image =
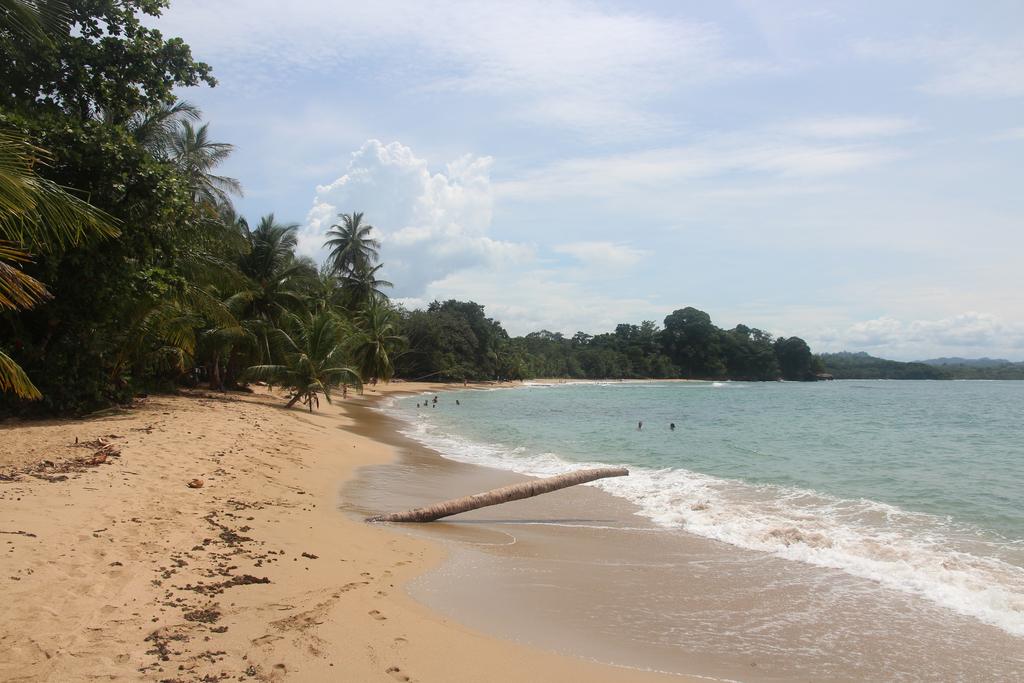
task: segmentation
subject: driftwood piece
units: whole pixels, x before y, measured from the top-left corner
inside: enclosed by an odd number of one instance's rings
[[[581,470],[542,479],[537,479],[431,505],[396,513],[385,514],[367,518],[366,522],[427,522],[476,509],[530,497],[608,477],[628,476],[629,472],[624,468],[597,468],[599,469]]]

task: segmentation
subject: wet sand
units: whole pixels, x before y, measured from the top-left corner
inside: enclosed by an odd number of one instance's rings
[[[472,512],[429,525],[392,525],[416,537],[440,540],[448,550],[448,559],[435,570],[411,582],[411,594],[426,605],[483,632],[554,651],[627,666],[735,680],[907,680],[1021,680],[1024,676],[1024,642],[1006,633],[913,596],[841,572],[788,561],[679,532],[660,529],[635,514],[632,504],[586,486]],[[396,433],[397,424],[375,410],[358,417],[358,428],[392,444],[401,455],[396,461],[364,468],[342,490],[342,507],[355,516],[412,507],[526,479],[517,474],[451,461]]]

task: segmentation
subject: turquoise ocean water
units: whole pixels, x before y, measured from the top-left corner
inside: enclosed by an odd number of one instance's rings
[[[598,486],[637,505],[641,514],[659,525],[800,562],[839,569],[927,599],[1024,637],[1024,382],[837,381],[818,383],[609,383],[531,384],[512,390],[451,392],[439,395],[437,408],[428,406],[426,395],[400,399],[388,409],[407,423],[406,433],[450,458],[539,476],[588,465],[621,464],[631,468],[631,477],[598,482]]]

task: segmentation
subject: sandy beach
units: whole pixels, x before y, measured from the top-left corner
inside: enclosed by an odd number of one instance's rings
[[[169,681],[255,680],[442,681],[584,680],[607,681],[682,680],[669,676],[601,665],[482,635],[430,610],[407,595],[406,582],[442,561],[441,545],[385,527],[368,525],[338,510],[338,488],[360,467],[394,461],[394,447],[372,438],[372,425],[356,431],[351,409],[387,391],[431,390],[431,386],[396,383],[313,413],[284,409],[278,396],[197,392],[179,396],[150,396],[129,410],[116,410],[86,419],[4,424],[0,429],[0,589],[0,681],[148,680]]]

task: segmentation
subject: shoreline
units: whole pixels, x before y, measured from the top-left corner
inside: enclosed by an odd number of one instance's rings
[[[443,541],[452,553],[448,565],[413,581],[413,594],[432,607],[487,633],[536,644],[562,641],[564,651],[628,665],[745,680],[793,679],[839,680],[888,678],[894,675],[943,679],[992,673],[997,678],[1024,672],[1024,658],[1017,654],[1020,640],[1000,629],[939,606],[920,596],[897,591],[835,569],[802,563],[661,527],[635,515],[635,505],[592,487],[574,487],[563,492],[469,513],[428,525],[398,525],[410,533]],[[526,479],[525,475],[445,458],[433,448],[411,440],[401,463],[362,470],[365,476],[352,486],[358,500],[355,512],[380,512],[384,501],[402,500],[398,510]],[[522,612],[552,610],[546,617],[561,627],[552,631],[526,619],[516,624],[494,618],[478,605],[488,587],[503,595],[516,595],[505,607]],[[592,620],[562,617],[587,609],[593,616],[615,614],[633,639],[631,648],[622,649],[622,632],[602,640]],[[585,600],[565,598],[566,587],[583,585],[577,570],[602,578],[589,581],[590,595]],[[694,584],[696,590],[657,590],[660,602],[629,585],[656,586]],[[698,634],[693,644],[668,643],[660,633]],[[844,643],[838,650],[817,651],[817,642]],[[590,514],[579,520],[579,510],[599,510],[606,515]],[[592,639],[564,637],[564,633],[589,633]],[[648,543],[638,538],[642,530],[659,541]],[[653,566],[671,556],[673,568]],[[628,571],[605,571],[606,566],[628,567]],[[561,590],[544,590],[546,584],[562,586]],[[609,589],[622,598],[604,598]],[[753,640],[743,634],[763,633]],[[706,617],[693,622],[693,613]]]
[[[103,438],[119,452],[102,463],[45,479],[26,474],[0,484],[0,586],[8,606],[0,617],[0,679],[23,681],[99,678],[180,681],[213,680],[524,680],[661,681],[686,679],[598,664],[483,635],[421,605],[403,590],[406,583],[444,560],[441,545],[353,520],[338,510],[338,487],[361,466],[394,461],[395,449],[354,431],[358,418],[351,409],[388,393],[449,388],[402,382],[314,414],[282,410],[280,400],[262,393],[246,396],[193,392],[184,396],[153,396],[134,409],[85,420],[0,425],[0,471],[47,459],[58,462],[93,452],[74,446]],[[202,479],[202,488],[188,488],[190,479]]]
[[[477,511],[429,525],[367,525],[361,513],[393,510],[523,480],[526,476],[451,460],[398,432],[396,420],[376,407],[378,401],[394,396],[467,389],[461,385],[394,383],[312,414],[284,408],[276,396],[192,393],[184,396],[153,396],[137,408],[91,419],[0,424],[0,474],[19,461],[93,454],[80,446],[102,438],[120,452],[101,464],[0,484],[0,587],[10,607],[0,617],[0,679],[23,681],[100,678],[166,681],[279,680],[590,680],[595,681],[778,680],[950,679],[1024,671],[1024,660],[1011,647],[1020,642],[900,595],[859,579],[663,529],[635,516],[634,505],[590,485]],[[781,627],[786,649],[779,652],[746,636]],[[871,634],[897,623],[908,642],[890,642]],[[204,479],[202,489],[185,486],[192,477]]]

